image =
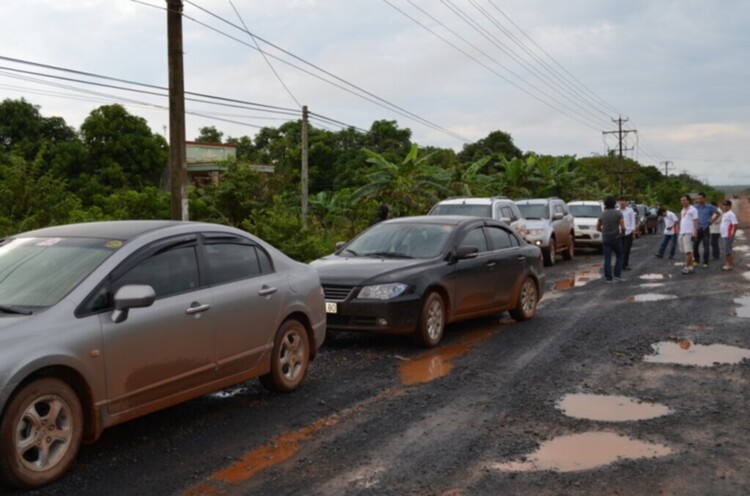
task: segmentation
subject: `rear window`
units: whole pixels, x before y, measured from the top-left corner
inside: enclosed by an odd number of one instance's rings
[[[597,205],[569,205],[569,209],[574,217],[589,218],[599,218],[603,210],[601,206]]]

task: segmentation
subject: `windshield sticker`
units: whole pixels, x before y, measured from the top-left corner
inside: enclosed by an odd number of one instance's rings
[[[50,238],[44,240],[37,243],[36,242],[36,246],[45,247],[52,246],[58,243],[63,239],[59,238]]]
[[[120,248],[123,244],[123,242],[119,240],[112,240],[108,242],[104,245],[108,248],[115,249]]]

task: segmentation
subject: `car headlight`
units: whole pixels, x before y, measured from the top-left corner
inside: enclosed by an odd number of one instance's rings
[[[399,296],[404,293],[408,286],[402,283],[392,283],[388,284],[385,284],[366,286],[361,289],[356,299],[367,299],[388,300]]]

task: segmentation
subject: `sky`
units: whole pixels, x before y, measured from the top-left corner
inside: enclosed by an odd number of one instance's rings
[[[645,165],[653,165],[672,174],[685,172],[711,185],[750,184],[750,4],[745,0],[630,0],[326,0],[185,0],[183,26],[185,89],[190,92],[288,109],[278,113],[187,100],[186,136],[194,140],[202,126],[214,126],[228,137],[253,136],[261,126],[279,126],[286,120],[299,118],[301,104],[327,120],[313,119],[312,125],[337,131],[341,125],[367,129],[377,120],[392,120],[411,130],[413,142],[457,150],[498,130],[508,132],[521,150],[540,154],[590,156],[618,148],[616,119],[623,118],[625,154]],[[168,86],[166,0],[1,0],[0,5],[0,99],[24,99],[38,106],[43,116],[59,116],[76,129],[97,106],[117,102],[147,121],[154,132],[168,133],[168,98],[59,79],[63,77],[159,93],[163,91],[56,70],[39,64],[162,87]]]

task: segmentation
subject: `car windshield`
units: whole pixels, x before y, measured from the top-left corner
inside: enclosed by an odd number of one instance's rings
[[[589,218],[599,218],[602,213],[602,208],[598,205],[569,205],[569,209],[574,217]]]
[[[469,204],[438,204],[428,213],[431,215],[453,215],[470,216],[485,217],[492,218],[491,205]]]
[[[28,313],[32,309],[51,306],[58,302],[114,251],[122,245],[122,241],[85,238],[17,238],[0,245],[0,313]]]
[[[549,212],[548,208],[546,204],[517,204],[518,207],[523,215],[527,219],[549,219]]]
[[[345,255],[364,256],[376,256],[398,258],[433,258],[439,255],[455,227],[454,225],[440,224],[386,223],[380,223],[366,231],[343,249],[341,253]]]

